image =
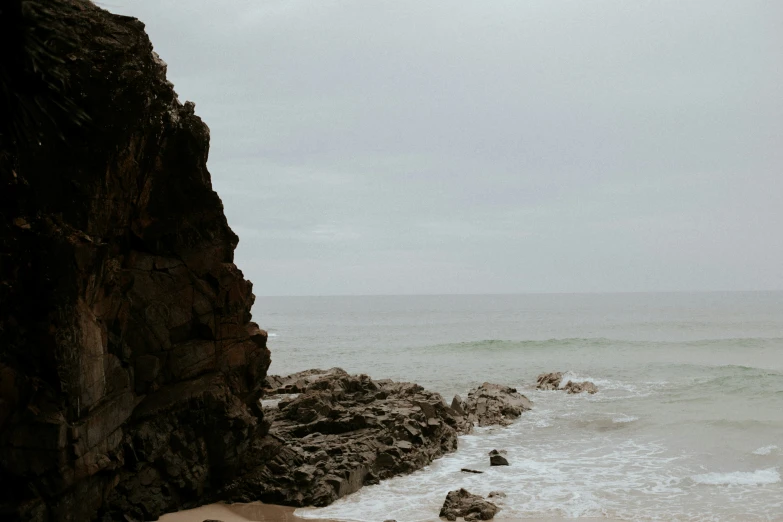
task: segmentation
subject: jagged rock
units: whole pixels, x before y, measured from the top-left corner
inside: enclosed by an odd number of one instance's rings
[[[493,491],[489,493],[488,498],[504,498],[507,496],[504,492],[498,491]]]
[[[484,473],[483,471],[475,470],[468,468],[462,468],[461,471],[462,472],[477,474],[481,474]]]
[[[466,415],[466,408],[467,406],[465,402],[459,395],[455,395],[453,399],[450,407],[461,415]]]
[[[490,460],[490,465],[493,466],[509,465],[509,461],[505,458],[506,450],[497,451],[499,450],[493,450],[489,452]]]
[[[257,501],[299,506],[310,505],[323,506],[362,487],[386,478],[420,469],[445,453],[456,450],[457,434],[468,432],[472,426],[467,419],[445,404],[441,396],[425,390],[420,385],[383,380],[375,381],[365,375],[353,376],[340,369],[326,371],[306,371],[286,377],[267,377],[267,388],[272,393],[278,394],[283,390],[295,391],[298,395],[294,399],[280,401],[276,407],[265,408],[264,417],[271,425],[267,436],[254,441],[252,453],[244,455],[244,461],[252,470],[230,483],[221,498],[230,501]]]
[[[570,394],[576,394],[586,392],[593,394],[598,392],[598,388],[591,381],[585,381],[581,383],[577,383],[570,380],[563,386],[561,387],[563,375],[562,371],[553,373],[542,374],[537,377],[537,389],[544,390],[564,390]]]
[[[450,521],[455,521],[459,517],[464,517],[465,521],[478,520],[491,520],[499,510],[496,505],[484,499],[480,496],[472,494],[462,488],[448,493],[441,510],[439,516],[445,518]]]
[[[568,394],[578,394],[584,392],[586,392],[590,394],[594,394],[598,392],[598,389],[595,384],[589,381],[584,381],[581,383],[576,383],[569,380],[564,388]]]
[[[230,229],[206,167],[210,129],[193,113],[193,103],[181,104],[165,75],[166,66],[155,53],[140,21],[111,14],[86,0],[7,1],[0,12],[0,34],[3,41],[0,112],[0,376],[0,519],[76,522],[98,518],[152,520],[165,512],[203,503],[237,473],[252,439],[265,435],[267,423],[251,409],[270,362],[265,333],[251,322],[252,287],[232,261],[238,238]],[[63,74],[54,78],[46,67],[36,71],[27,44],[43,41]],[[6,102],[19,107],[46,107],[52,121],[33,118],[8,121]],[[46,88],[32,92],[18,87],[42,78],[58,88],[56,101]],[[4,131],[14,125],[24,127],[28,140]],[[64,100],[71,109],[60,113]]]
[[[523,395],[518,393],[515,388],[485,382],[480,386],[469,393],[465,406],[465,410],[470,421],[483,427],[495,425],[508,426],[513,419],[519,417],[522,412],[532,409],[533,403]]]
[[[552,373],[544,374],[540,374],[537,379],[537,389],[542,390],[559,390],[562,379],[563,373],[561,372],[554,372]]]
[[[333,368],[328,370],[316,369],[307,370],[283,377],[274,375],[267,376],[264,385],[264,393],[267,395],[276,395],[297,394],[305,391],[310,383],[320,379],[325,376],[336,373],[346,373],[341,368]]]

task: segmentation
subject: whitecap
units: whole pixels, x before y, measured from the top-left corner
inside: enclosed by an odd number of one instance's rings
[[[777,445],[769,445],[767,446],[761,447],[752,452],[753,454],[758,455],[769,455],[775,450],[779,449]]]
[[[639,417],[631,415],[621,414],[623,415],[613,418],[612,421],[614,423],[628,423],[633,422],[639,420]]]
[[[692,476],[691,479],[698,484],[713,485],[759,485],[772,484],[780,482],[781,478],[777,468],[768,468],[751,472],[740,472],[740,471],[724,473],[719,473],[715,472]]]

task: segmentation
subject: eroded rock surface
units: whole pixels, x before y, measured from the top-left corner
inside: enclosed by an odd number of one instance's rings
[[[155,53],[140,21],[113,15],[84,0],[7,1],[0,12],[4,56],[0,81],[4,96],[0,129],[0,498],[1,520],[86,521],[102,515],[107,520],[150,520],[167,511],[201,503],[235,475],[252,440],[267,433],[261,410],[252,408],[270,362],[265,333],[251,322],[252,288],[232,261],[238,239],[228,226],[220,198],[213,190],[206,166],[210,129],[195,115],[193,103],[181,104],[166,77],[166,66]],[[29,49],[43,41],[59,71],[56,76]],[[81,123],[60,110],[65,99]],[[41,90],[20,88],[38,84]]]
[[[578,394],[584,392],[586,392],[590,394],[594,394],[598,392],[598,389],[595,384],[590,381],[584,381],[580,383],[573,382],[569,380],[564,387],[568,394]]]
[[[232,501],[261,501],[299,506],[310,505],[323,506],[368,484],[397,475],[418,470],[436,458],[456,449],[458,433],[469,432],[471,425],[466,418],[446,404],[439,394],[426,391],[420,385],[383,380],[375,381],[364,375],[353,376],[337,368],[327,371],[307,371],[287,377],[268,377],[268,393],[277,394],[287,390],[298,394],[295,398],[280,400],[276,407],[266,408],[264,417],[271,425],[268,435],[256,441],[252,453],[246,456],[246,462],[255,460],[255,468],[228,485],[222,497]]]
[[[561,372],[554,372],[552,373],[542,374],[537,377],[537,389],[542,390],[559,390],[562,379],[563,373]]]
[[[492,519],[499,510],[497,506],[478,495],[471,494],[463,488],[448,493],[441,510],[439,516],[445,518],[450,521],[454,521],[463,516],[465,521],[486,520]]]
[[[532,408],[533,403],[514,388],[486,382],[470,392],[463,406],[470,421],[482,427],[496,425],[507,426],[524,412]]]

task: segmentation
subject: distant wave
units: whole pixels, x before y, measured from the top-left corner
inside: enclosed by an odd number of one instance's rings
[[[474,341],[467,341],[433,345],[428,348],[433,349],[498,349],[539,348],[545,348],[569,346],[607,346],[627,342],[625,341],[619,341],[606,338],[553,338],[544,340],[512,340],[490,339]]]
[[[622,414],[621,416],[613,418],[612,421],[614,423],[624,424],[625,423],[630,423],[639,420],[639,417],[631,415]]]
[[[774,451],[779,449],[780,448],[776,445],[770,445],[759,448],[752,452],[753,454],[762,456],[769,455]]]
[[[700,420],[694,419],[691,422],[718,428],[729,428],[748,431],[758,428],[779,428],[783,423],[780,421],[764,420],[742,419],[744,420],[721,419],[704,419]]]
[[[777,468],[768,468],[766,469],[749,472],[708,473],[699,475],[695,475],[691,477],[694,482],[707,485],[726,485],[730,486],[739,485],[761,485],[772,484],[780,482],[781,478]]]
[[[693,379],[690,385],[708,392],[712,390],[729,390],[757,395],[761,394],[768,396],[771,391],[783,385],[783,373],[763,368],[734,365],[709,366],[697,365],[682,365],[702,368],[706,367],[713,369],[713,375]]]
[[[505,339],[489,339],[432,345],[428,348],[440,349],[481,348],[510,348],[527,347],[538,348],[584,346],[615,346],[649,348],[655,346],[680,346],[713,347],[717,345],[724,345],[728,348],[733,348],[739,345],[744,346],[757,343],[783,343],[783,337],[718,338],[714,338],[680,341],[646,341],[610,338],[604,337],[595,337],[581,338],[566,338],[532,339],[521,340]]]

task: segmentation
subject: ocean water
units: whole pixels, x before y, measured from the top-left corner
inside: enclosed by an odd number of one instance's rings
[[[298,509],[299,516],[348,520],[434,521],[447,491],[461,487],[483,496],[496,489],[507,493],[496,520],[544,517],[593,517],[629,520],[728,521],[783,520],[783,292],[751,293],[332,297],[260,297],[254,310],[256,320],[269,331],[273,362],[269,373],[285,374],[309,368],[338,366],[352,372],[415,382],[442,394],[447,401],[486,381],[515,386],[534,402],[534,408],[508,428],[488,428],[460,438],[458,451],[411,475],[367,487],[323,509]],[[573,379],[594,381],[601,391],[592,396],[536,391],[534,385],[537,374],[552,371],[569,371]],[[507,449],[510,466],[489,468],[487,453],[493,449]],[[462,466],[486,471],[479,475],[460,473]]]

